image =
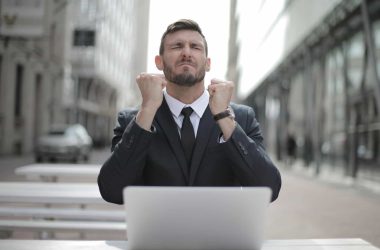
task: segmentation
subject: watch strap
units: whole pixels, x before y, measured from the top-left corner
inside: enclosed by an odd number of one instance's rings
[[[215,121],[217,121],[224,118],[231,116],[231,111],[228,109],[227,109],[223,111],[214,115],[213,117]]]

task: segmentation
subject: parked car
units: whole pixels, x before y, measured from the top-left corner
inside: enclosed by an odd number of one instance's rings
[[[52,126],[48,133],[45,135],[41,136],[38,140],[35,152],[35,158],[37,162],[41,162],[45,160],[56,160],[60,159],[71,160],[72,162],[76,162],[81,158],[86,161],[89,159],[89,155],[93,144],[92,139],[89,135],[87,131],[82,125],[78,124],[72,125],[58,125]]]

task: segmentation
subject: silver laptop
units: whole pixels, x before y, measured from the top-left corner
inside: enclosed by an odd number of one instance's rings
[[[124,200],[126,212],[128,244],[128,250],[232,250],[253,250],[261,248],[264,238],[264,227],[266,219],[266,212],[271,198],[271,189],[263,187],[142,187],[126,187],[124,191]]]

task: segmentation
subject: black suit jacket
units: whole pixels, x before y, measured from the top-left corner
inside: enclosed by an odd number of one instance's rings
[[[152,132],[147,131],[138,126],[135,120],[136,110],[123,110],[118,115],[118,124],[114,130],[114,136],[112,142],[112,154],[103,165],[98,176],[98,183],[101,195],[107,201],[119,204],[123,204],[122,192],[123,188],[130,185],[169,186],[269,186],[272,191],[272,201],[277,198],[281,185],[280,173],[269,158],[263,146],[263,140],[259,126],[252,108],[243,105],[231,104],[235,113],[237,125],[230,139],[224,143],[218,143],[222,132],[214,120],[208,106],[201,118],[198,129],[191,164],[190,173],[188,170],[177,127],[167,103],[163,101],[155,116],[152,126]]]

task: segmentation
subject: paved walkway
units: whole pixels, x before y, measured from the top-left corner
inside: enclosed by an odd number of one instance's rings
[[[281,170],[283,179],[283,186],[278,200],[271,204],[269,210],[269,219],[266,232],[269,238],[273,239],[296,238],[361,238],[372,243],[380,248],[380,194],[356,187],[347,185],[328,182],[310,177],[304,174],[292,172],[288,170]]]

